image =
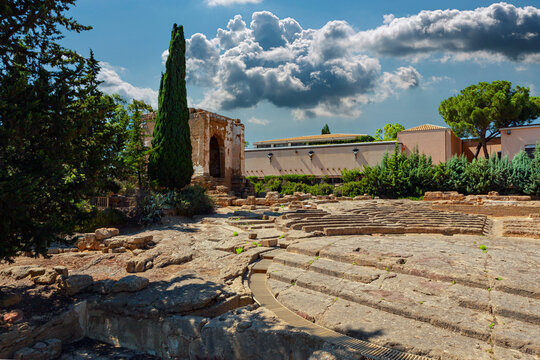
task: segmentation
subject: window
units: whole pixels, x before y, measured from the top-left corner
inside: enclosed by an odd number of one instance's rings
[[[525,151],[531,159],[534,158],[534,154],[536,147],[536,145],[525,145],[524,151],[525,149]]]

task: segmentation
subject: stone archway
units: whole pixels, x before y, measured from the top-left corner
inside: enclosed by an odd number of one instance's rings
[[[209,166],[210,176],[217,178],[223,178],[223,170],[221,164],[221,147],[218,140],[214,135],[210,140],[210,159]]]

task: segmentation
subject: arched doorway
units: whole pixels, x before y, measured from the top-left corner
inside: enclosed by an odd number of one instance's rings
[[[219,143],[216,137],[214,135],[210,140],[210,159],[209,168],[211,176],[217,178],[222,178],[223,176],[221,166],[221,151]]]

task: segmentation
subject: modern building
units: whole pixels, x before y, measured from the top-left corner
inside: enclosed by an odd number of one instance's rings
[[[421,153],[430,155],[434,164],[447,161],[455,154],[461,155],[462,151],[462,142],[449,128],[428,124],[418,126],[399,132],[397,141],[401,144],[401,148],[403,152],[409,154],[417,149]]]
[[[304,136],[289,138],[256,142],[253,144],[256,149],[263,148],[274,148],[278,147],[299,146],[303,146],[321,144],[332,142],[342,142],[354,140],[362,136],[364,136],[367,134],[324,134],[322,135]]]
[[[343,144],[334,144],[299,146],[292,146],[269,148],[245,149],[245,160],[246,176],[252,176],[263,177],[269,175],[280,175],[295,174],[314,175],[318,177],[327,176],[333,178],[340,177],[343,169],[363,168],[366,164],[372,166],[380,162],[385,153],[394,151],[395,141],[386,141],[384,142],[370,142]]]
[[[504,128],[500,129],[501,133],[501,139],[502,155],[507,156],[511,159],[514,155],[523,150],[533,156],[536,146],[540,146],[540,124],[532,124],[528,125]]]
[[[245,149],[245,175],[261,177],[269,175],[304,174],[320,177],[327,176],[336,178],[340,176],[343,169],[363,168],[366,164],[372,166],[381,162],[384,153],[394,151],[396,142],[368,142],[338,143],[344,140],[349,141],[363,135],[355,134],[329,134],[325,135],[308,136],[264,141],[254,143],[256,149]],[[416,150],[430,156],[434,164],[447,161],[455,155],[464,155],[471,161],[474,157],[478,144],[478,140],[466,139],[462,140],[455,135],[450,128],[429,124],[425,124],[398,132],[397,143],[402,152],[410,153]],[[535,148],[540,141],[540,124],[530,125],[501,129],[501,137],[490,140],[487,145],[488,155],[495,154],[502,156],[507,155],[510,159],[520,151],[524,150],[532,154]],[[339,142],[335,144],[327,144],[331,141]],[[483,156],[482,150],[478,156]]]

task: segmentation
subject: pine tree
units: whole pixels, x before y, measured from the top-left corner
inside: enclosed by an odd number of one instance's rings
[[[151,181],[156,183],[157,187],[173,190],[181,189],[190,183],[193,174],[192,153],[189,124],[189,113],[187,102],[185,76],[186,72],[185,61],[185,40],[182,26],[174,24],[172,31],[168,58],[166,64],[166,71],[161,78],[158,109],[152,143],[153,150],[150,154],[148,168],[148,175]]]
[[[59,42],[65,32],[72,31],[80,32],[91,28],[79,24],[64,14],[74,5],[74,0],[32,1],[9,0],[2,2],[2,20],[0,26],[0,260],[10,260],[21,251],[45,255],[51,242],[61,240],[62,235],[72,232],[85,215],[83,204],[91,195],[110,189],[121,166],[118,160],[124,141],[122,125],[112,119],[115,106],[113,99],[99,92],[97,76],[99,69],[98,62],[92,55],[87,59],[73,51],[63,47]]]
[[[321,131],[321,135],[330,134],[331,134],[328,124],[325,124]]]

